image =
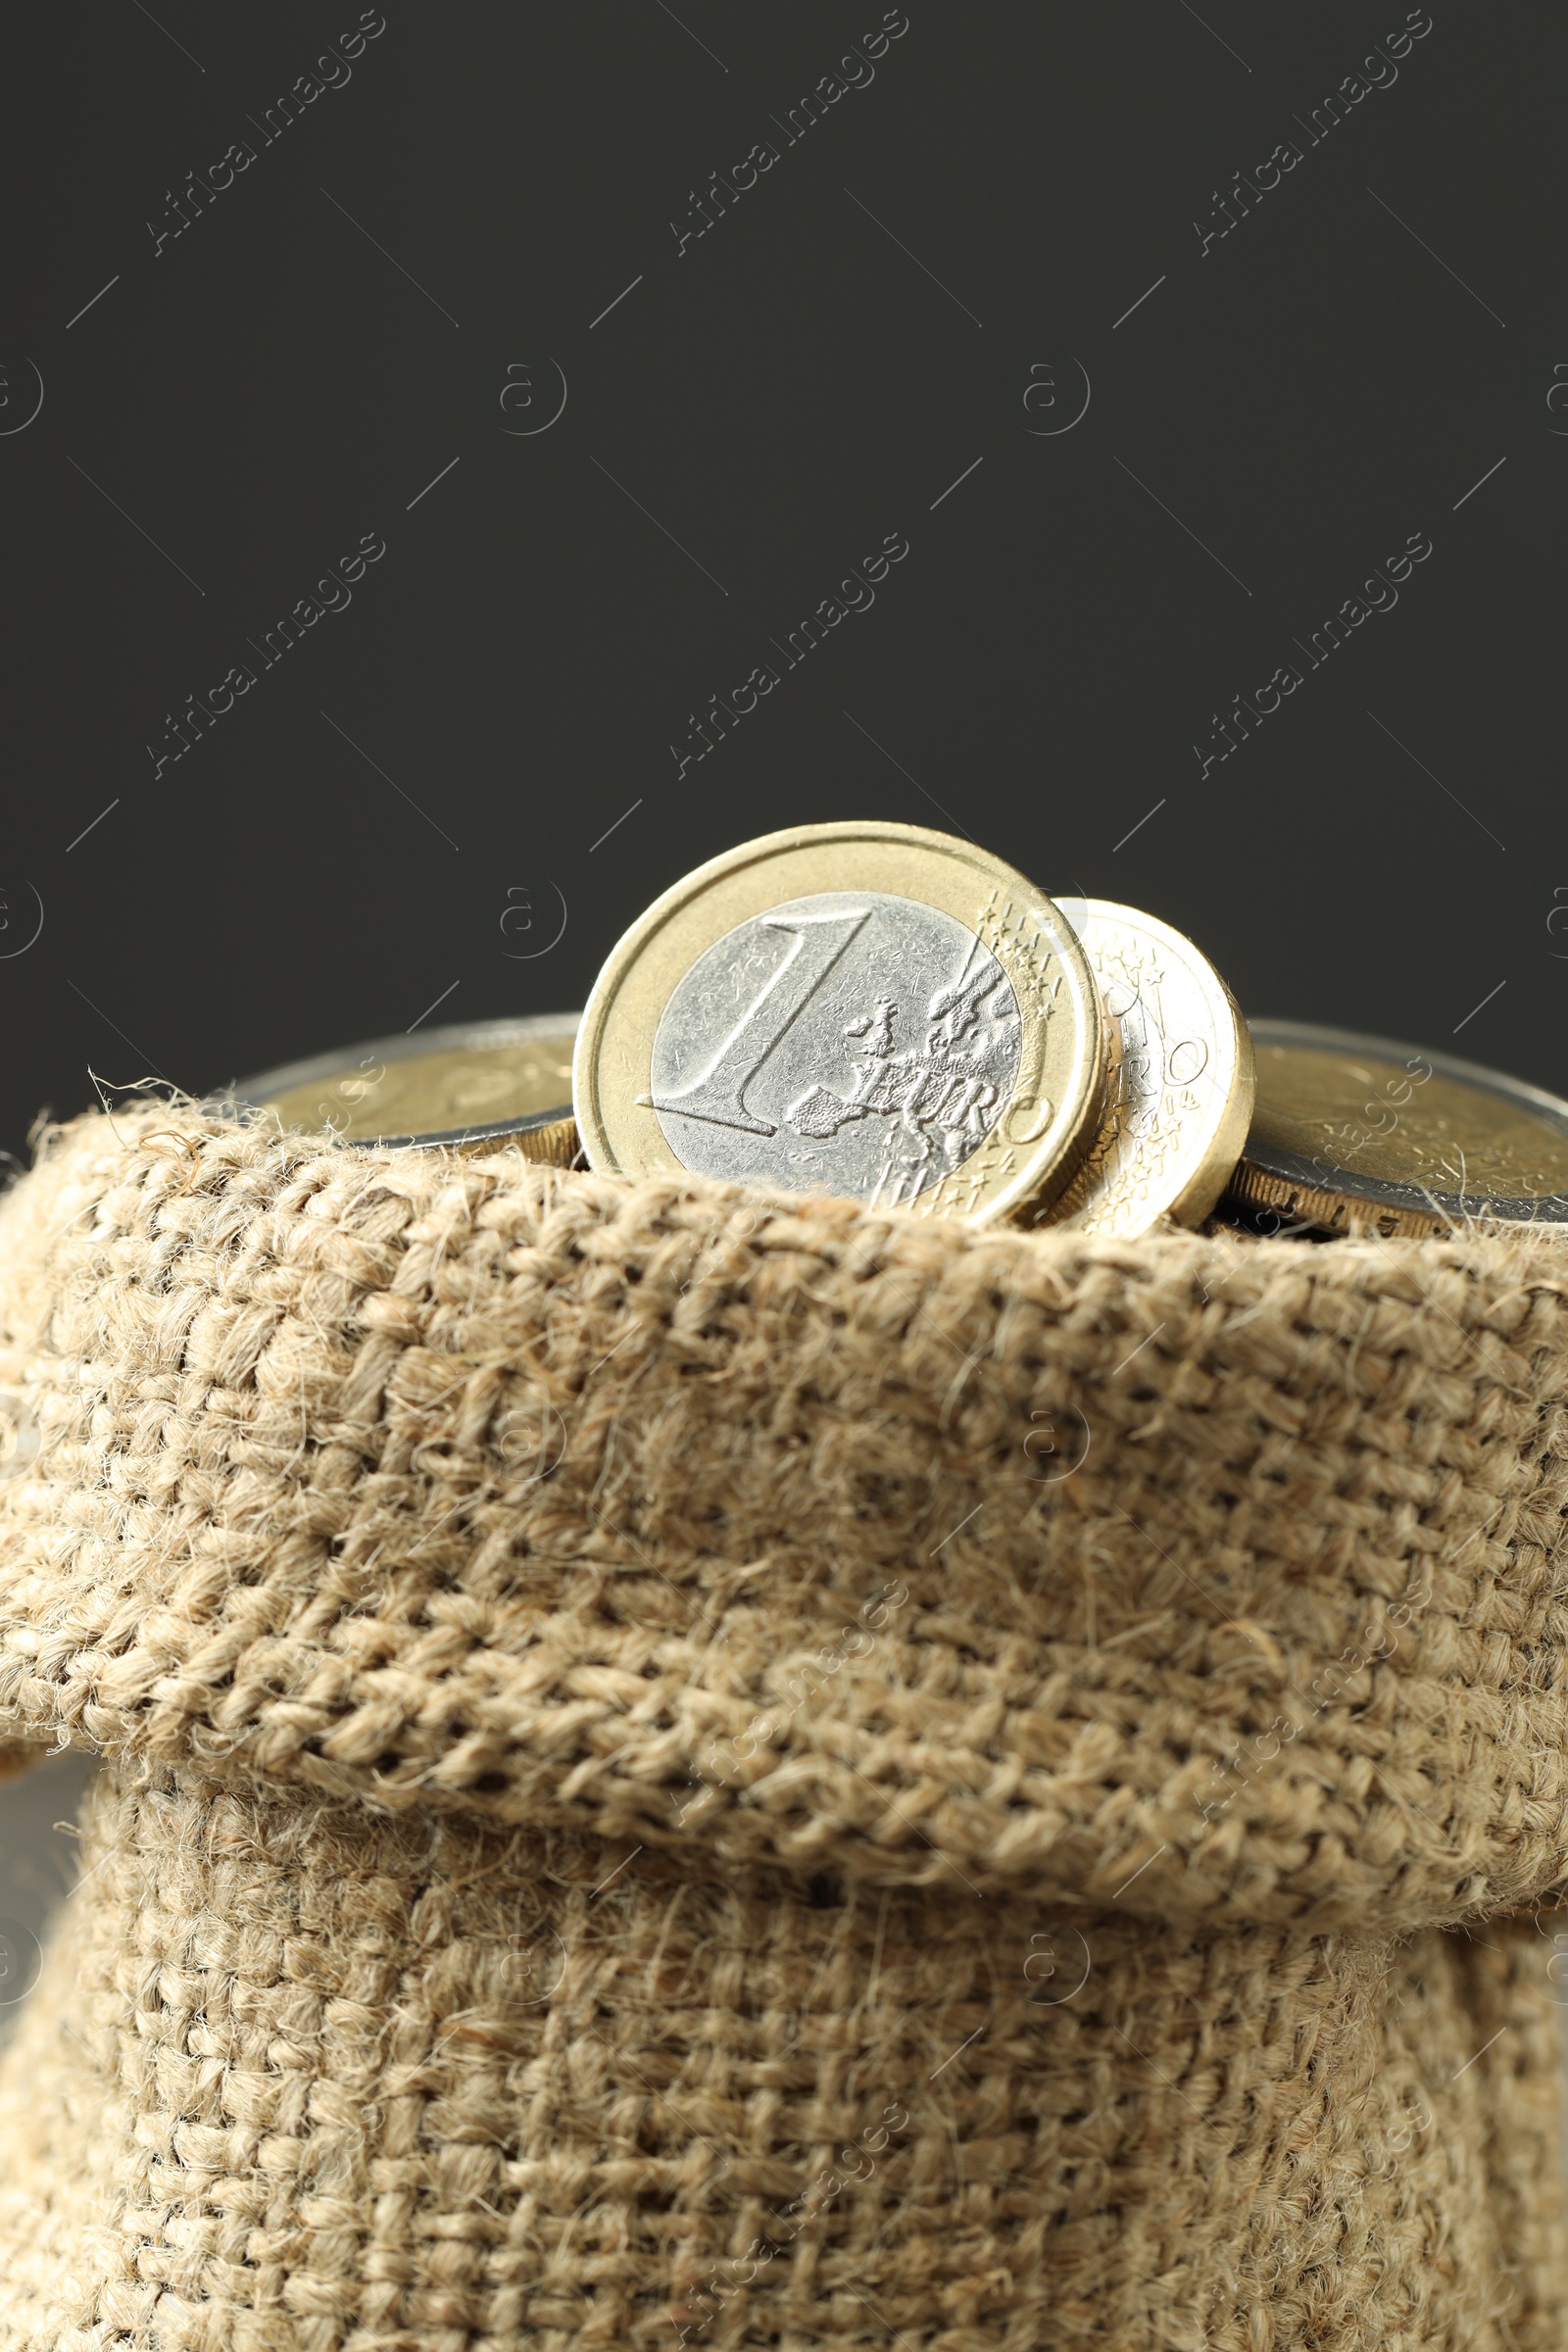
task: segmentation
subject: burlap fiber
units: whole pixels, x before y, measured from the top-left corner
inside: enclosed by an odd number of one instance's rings
[[[0,2345],[4,2352],[644,2352],[644,2347],[1160,2352],[1545,2347],[1568,2341],[1557,2002],[1568,1996],[1565,1645],[1568,1259],[1539,1239],[1270,1244],[1169,1234],[1131,1244],[961,1228],[694,1182],[630,1185],[525,1164],[279,1141],[159,1103],[58,1132],[0,1208],[1,1372],[21,1470],[0,1488],[0,1739],[101,1749],[74,1892],[0,2080]]]

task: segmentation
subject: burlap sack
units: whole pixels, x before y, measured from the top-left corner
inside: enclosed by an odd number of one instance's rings
[[[7,1389],[31,1462],[0,1502],[0,1733],[104,1750],[75,1891],[6,2066],[0,2103],[0,2346],[330,2352],[897,2346],[958,2352],[1560,2345],[1568,2292],[1557,2085],[1568,1948],[1550,1907],[1568,1870],[1564,1769],[1566,1260],[1541,1242],[1305,1245],[1169,1236],[1129,1244],[988,1233],[693,1183],[629,1186],[524,1165],[270,1143],[164,1105],[68,1129],[0,1210]]]

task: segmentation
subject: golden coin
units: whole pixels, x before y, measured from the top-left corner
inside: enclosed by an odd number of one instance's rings
[[[597,980],[584,1013],[574,1060],[574,1105],[590,1165],[626,1176],[683,1171],[988,1221],[1049,1202],[1066,1181],[1096,1128],[1106,1057],[1105,1029],[1089,961],[1052,900],[976,845],[921,828],[871,820],[791,828],[743,845],[698,868],[654,904],[617,944]]]
[[[580,1015],[566,1012],[438,1028],[419,1037],[384,1038],[282,1067],[244,1082],[234,1090],[241,1106],[270,1112],[286,1130],[333,1134],[344,1141],[368,1146],[443,1145],[473,1152],[513,1142],[529,1157],[568,1166],[578,1151],[570,1104],[571,1057]]]
[[[1330,1232],[1371,1231],[1384,1235],[1435,1235],[1466,1223],[1559,1226],[1568,1221],[1568,1103],[1517,1080],[1437,1052],[1291,1021],[1252,1022],[1256,1062],[1256,1100],[1252,1124],[1227,1196],[1229,1205],[1302,1222]]]
[[[1246,1139],[1252,1110],[1254,1058],[1246,1023],[1223,979],[1189,940],[1151,914],[1100,900],[1063,898],[1056,903],[1078,936],[1097,979],[1110,1035],[1109,1063],[1099,1132],[1047,1220],[1088,1234],[1139,1235],[1167,1215],[1190,1226],[1202,1222],[1225,1187]]]

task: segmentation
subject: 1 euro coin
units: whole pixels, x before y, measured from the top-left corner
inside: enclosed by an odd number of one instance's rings
[[[743,845],[698,868],[657,901],[616,945],[594,986],[577,1039],[573,1093],[581,1144],[593,1168],[629,1177],[682,1172],[987,1221],[1044,1209],[1066,1183],[1098,1126],[1107,1051],[1105,1026],[1088,957],[1052,899],[978,846],[922,828],[867,820],[791,828]]]

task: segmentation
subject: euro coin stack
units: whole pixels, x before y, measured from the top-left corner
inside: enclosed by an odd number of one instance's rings
[[[1256,1233],[1431,1235],[1468,1224],[1568,1224],[1568,1106],[1533,1087],[1436,1053],[1298,1023],[1245,1020],[1223,979],[1195,945],[1155,915],[1099,899],[1055,898],[971,841],[893,822],[799,826],[741,845],[700,866],[652,904],[608,955],[584,1010],[373,1043],[268,1074],[236,1090],[244,1115],[366,1144],[485,1151],[511,1144],[532,1158],[633,1178],[691,1174],[780,1191],[839,1195],[877,1208],[1127,1237],[1218,1216]]]

